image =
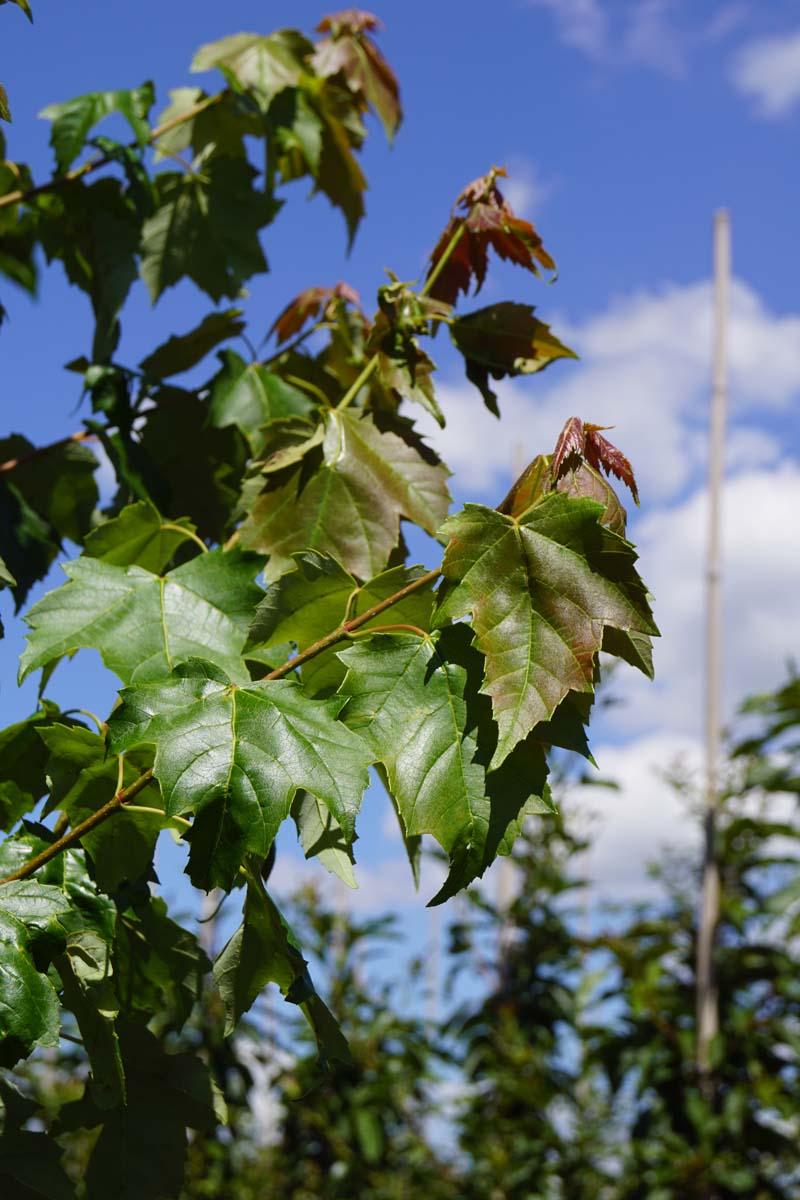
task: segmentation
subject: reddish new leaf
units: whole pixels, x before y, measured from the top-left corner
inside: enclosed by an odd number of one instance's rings
[[[367,11],[354,8],[350,8],[326,15],[316,27],[317,32],[331,32],[334,36],[338,36],[342,33],[352,33],[377,30],[383,27],[383,24],[377,16]]]
[[[630,490],[636,504],[639,504],[638,491],[633,470],[630,461],[609,440],[602,436],[601,429],[608,428],[586,423],[584,427],[586,438],[584,455],[588,464],[596,470],[603,468],[607,474],[612,474],[622,481]]]
[[[318,42],[312,61],[317,74],[326,77],[342,73],[350,91],[360,98],[363,112],[372,107],[383,124],[387,137],[391,140],[398,129],[402,116],[397,78],[375,43],[366,33],[381,28],[381,22],[372,14],[354,8],[326,16],[317,27],[317,31],[332,35]]]
[[[560,433],[553,455],[552,466],[553,477],[556,482],[584,461],[596,471],[604,470],[607,474],[616,476],[629,488],[636,504],[639,504],[638,490],[633,470],[629,461],[609,440],[602,436],[601,430],[610,428],[583,422],[578,417],[570,417]]]
[[[553,454],[552,467],[553,476],[556,481],[563,476],[571,465],[578,465],[569,461],[573,456],[578,459],[583,458],[585,447],[585,440],[584,423],[578,417],[570,417],[565,424],[558,438]]]
[[[555,262],[543,246],[542,241],[532,224],[516,216],[497,185],[497,177],[507,175],[503,168],[493,168],[488,174],[473,181],[464,188],[457,199],[453,214],[431,255],[427,278],[437,272],[441,259],[445,261],[429,290],[429,294],[450,304],[455,302],[460,292],[468,293],[473,280],[476,294],[485,280],[488,264],[488,251],[490,247],[502,258],[521,266],[539,276],[539,266],[555,271]],[[453,245],[453,239],[460,232],[459,240]],[[459,215],[459,208],[467,215]]]
[[[360,308],[360,298],[358,292],[345,282],[340,281],[332,288],[318,286],[307,288],[294,298],[279,315],[267,333],[267,339],[275,332],[278,344],[282,344],[299,332],[311,321],[318,319],[322,310],[328,316],[327,310],[332,301],[340,300]]]

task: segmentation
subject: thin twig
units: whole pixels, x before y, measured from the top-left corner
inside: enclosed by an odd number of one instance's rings
[[[299,666],[335,644],[346,639],[368,622],[414,592],[435,581],[440,575],[440,569],[436,568],[408,584],[396,593],[368,609],[358,617],[344,622],[336,629],[264,676],[268,680],[282,678]]]
[[[58,190],[78,180],[113,161],[112,155],[101,154],[63,175],[55,177],[45,183],[27,189],[22,189],[0,196],[0,209],[21,202],[26,202],[42,194]],[[220,92],[197,103],[184,112],[154,128],[150,133],[147,142],[152,144],[171,130],[192,119],[220,100],[229,93],[225,88]],[[129,144],[129,148],[134,149],[138,144],[135,140]]]
[[[79,443],[84,441],[95,440],[95,435],[83,429],[45,446],[35,448],[30,451],[15,458],[0,463],[0,474],[10,472],[27,463],[71,443]]]
[[[88,833],[95,829],[122,808],[148,785],[153,776],[152,769],[148,769],[136,780],[127,787],[117,792],[111,800],[76,826],[67,834],[56,841],[15,871],[0,880],[0,886],[29,877],[47,863],[78,842]]]

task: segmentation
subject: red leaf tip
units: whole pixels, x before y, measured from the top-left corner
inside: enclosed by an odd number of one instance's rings
[[[331,33],[334,38],[344,33],[352,34],[367,31],[373,31],[383,28],[383,22],[373,13],[355,8],[350,8],[324,16],[316,27],[316,32]]]
[[[576,464],[571,459],[583,460],[596,471],[604,470],[606,474],[615,476],[628,487],[637,506],[639,502],[638,490],[632,465],[616,446],[603,436],[601,431],[613,428],[582,422],[578,417],[571,417],[566,422],[560,434],[553,454],[552,469],[555,482]]]

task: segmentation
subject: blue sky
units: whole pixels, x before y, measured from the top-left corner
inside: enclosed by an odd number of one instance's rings
[[[305,202],[305,185],[292,185],[291,202],[264,239],[272,273],[253,282],[246,308],[256,334],[266,330],[285,301],[303,287],[345,278],[359,289],[367,307],[388,266],[404,279],[417,276],[461,186],[494,163],[508,166],[513,204],[537,225],[560,268],[559,281],[551,287],[503,267],[491,276],[478,303],[509,297],[526,301],[582,354],[580,363],[557,364],[547,374],[501,387],[502,423],[486,415],[440,337],[435,345],[449,426],[437,443],[455,472],[456,498],[498,502],[512,466],[550,448],[566,415],[616,425],[615,439],[635,463],[644,501],[632,524],[665,638],[657,656],[657,685],[620,673],[615,691],[629,703],[611,712],[595,739],[602,772],[622,779],[623,791],[602,798],[601,834],[589,868],[609,895],[634,894],[660,839],[688,835],[676,804],[652,770],[681,754],[693,763],[699,754],[705,446],[709,371],[711,220],[716,206],[732,213],[735,275],[731,332],[731,420],[726,518],[727,712],[749,691],[779,682],[784,661],[798,648],[800,466],[796,452],[800,390],[800,153],[800,4],[786,0],[497,0],[493,2],[373,4],[386,26],[380,45],[400,76],[406,116],[395,146],[388,148],[374,123],[364,160],[369,181],[368,216],[348,260],[342,219],[320,198]],[[171,88],[189,83],[188,65],[196,46],[229,33],[291,25],[310,31],[325,9],[318,4],[141,0],[137,5],[37,0],[33,28],[12,5],[1,12],[0,70],[14,113],[8,154],[31,163],[40,179],[49,172],[48,128],[35,114],[45,105],[88,90],[132,86],[153,77],[161,109]],[[58,267],[45,277],[40,302],[5,293],[12,320],[0,331],[4,426],[40,442],[72,431],[80,422],[78,385],[61,365],[90,346],[88,303],[66,285]],[[186,330],[212,306],[187,286],[172,290],[151,312],[141,285],[128,307],[119,360],[136,362],[169,332]],[[399,844],[384,834],[382,810],[374,806],[366,823],[360,906],[382,905],[406,890]],[[111,704],[114,683],[88,654],[56,674],[55,697],[73,702],[89,688],[100,710]],[[30,709],[32,692],[19,699],[13,682],[20,635],[13,630],[2,652],[1,716],[8,721]],[[298,871],[287,856],[286,881]]]

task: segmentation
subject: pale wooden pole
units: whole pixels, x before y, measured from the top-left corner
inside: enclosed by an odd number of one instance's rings
[[[705,705],[706,745],[706,801],[701,904],[698,929],[696,971],[696,1063],[701,1086],[708,1095],[713,1091],[710,1056],[711,1043],[719,1029],[718,994],[713,961],[716,931],[720,913],[720,875],[717,845],[717,828],[720,799],[719,771],[721,738],[722,644],[721,513],[721,498],[724,470],[724,448],[727,402],[727,328],[731,267],[731,238],[729,213],[719,209],[714,215],[714,311],[712,396],[709,449],[709,504],[706,582],[706,672]]]

